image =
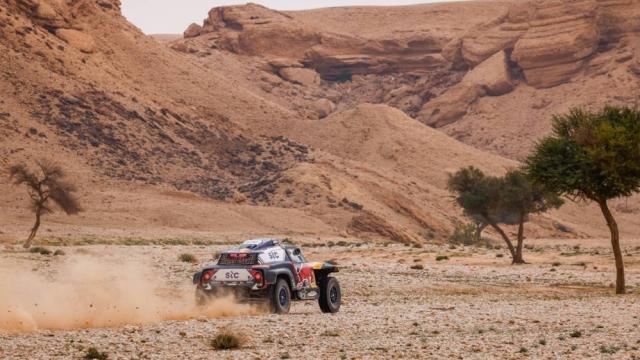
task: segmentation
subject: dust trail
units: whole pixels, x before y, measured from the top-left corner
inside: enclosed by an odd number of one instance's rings
[[[0,267],[0,332],[22,332],[42,330],[66,330],[86,328],[119,326],[129,324],[148,324],[168,320],[184,320],[203,317],[213,318],[254,314],[259,311],[254,307],[235,303],[232,298],[222,298],[203,308],[195,305],[193,286],[186,282],[177,288],[168,288],[163,273],[154,273],[149,266],[133,263],[109,262],[103,259],[84,257],[67,261],[47,274],[35,273],[31,271],[31,267],[17,266]]]

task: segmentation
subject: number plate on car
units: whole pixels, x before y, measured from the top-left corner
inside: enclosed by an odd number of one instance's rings
[[[228,269],[224,270],[218,270],[214,277],[214,281],[227,282],[243,282],[249,281],[253,278],[248,271],[244,269]]]

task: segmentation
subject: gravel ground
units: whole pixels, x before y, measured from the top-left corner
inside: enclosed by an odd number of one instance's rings
[[[337,275],[342,285],[344,302],[340,314],[323,315],[315,302],[295,303],[290,315],[244,314],[232,317],[212,318],[194,316],[188,320],[151,322],[143,325],[133,324],[112,328],[93,328],[59,331],[41,329],[34,332],[0,333],[0,359],[80,359],[91,346],[108,353],[110,359],[313,359],[449,358],[480,359],[494,358],[517,359],[523,358],[566,359],[587,358],[640,359],[640,268],[635,261],[639,254],[627,249],[627,276],[631,294],[616,297],[610,287],[613,276],[607,247],[579,250],[554,246],[535,249],[529,253],[530,265],[509,267],[507,257],[499,258],[498,251],[472,248],[456,249],[435,246],[421,249],[392,246],[386,247],[327,247],[306,249],[308,259],[336,259],[345,268]],[[161,277],[167,288],[177,291],[199,266],[176,261],[178,254],[188,252],[204,260],[221,247],[97,246],[63,249],[68,254],[62,257],[44,256],[7,251],[0,254],[0,270],[11,270],[17,266],[39,272],[51,273],[52,281],[65,274],[56,271],[61,263],[80,255],[111,259],[127,258],[146,263]],[[222,328],[241,333],[245,341],[242,350],[216,351],[208,343]],[[449,260],[435,261],[435,256],[447,254]],[[410,269],[417,264],[425,269]]]

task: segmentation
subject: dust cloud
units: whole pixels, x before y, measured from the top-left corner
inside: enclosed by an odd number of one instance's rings
[[[236,303],[231,297],[217,299],[204,308],[196,306],[194,298],[194,287],[188,282],[169,288],[162,272],[153,272],[151,267],[135,263],[110,262],[92,257],[83,257],[67,261],[53,268],[34,272],[28,267],[16,265],[0,267],[0,332],[26,332],[42,330],[65,330],[149,324],[169,320],[185,320],[205,317],[210,318],[236,316],[258,313],[258,309],[249,305]]]

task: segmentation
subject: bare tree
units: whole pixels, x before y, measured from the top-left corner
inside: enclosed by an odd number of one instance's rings
[[[39,160],[33,169],[29,168],[26,164],[18,164],[10,167],[10,176],[15,185],[22,185],[26,186],[31,200],[31,206],[35,216],[35,223],[28,238],[24,244],[24,248],[30,248],[40,226],[42,215],[53,212],[52,203],[67,214],[71,215],[79,213],[81,209],[75,194],[76,188],[74,184],[66,180],[65,173],[61,167],[51,162],[43,160]]]

